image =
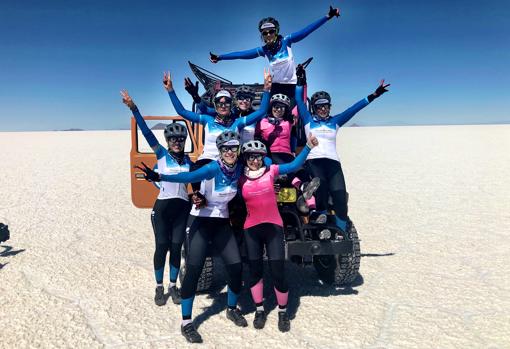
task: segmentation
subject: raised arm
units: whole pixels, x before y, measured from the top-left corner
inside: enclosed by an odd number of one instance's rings
[[[143,135],[147,141],[152,150],[157,154],[160,147],[160,145],[152,131],[148,127],[145,121],[139,111],[137,107],[132,99],[129,95],[127,90],[123,90],[119,93],[121,94],[123,103],[130,108],[135,118],[137,124],[142,132]]]
[[[200,168],[195,171],[189,172],[183,172],[176,174],[172,175],[160,174],[159,177],[161,181],[173,182],[182,183],[191,183],[198,182],[205,179],[210,179],[214,177],[217,172],[219,168],[217,162],[213,161]]]
[[[261,120],[267,113],[269,106],[271,85],[272,83],[272,78],[268,70],[264,69],[264,91],[263,95],[259,109],[250,114],[245,117],[240,117],[236,119],[236,126],[239,130],[245,127],[245,126],[253,124]]]
[[[214,108],[209,107],[202,99],[198,94],[199,86],[198,87],[199,82],[192,83],[191,79],[187,76],[184,81],[185,89],[190,95],[192,98],[197,107],[200,112],[200,113],[209,115],[214,116],[216,112]]]
[[[296,85],[295,95],[295,99],[298,110],[299,117],[303,120],[303,123],[306,124],[312,119],[312,117],[305,104],[303,100],[304,87],[302,86]]]
[[[215,120],[209,115],[198,114],[185,109],[175,93],[172,82],[170,72],[164,72],[163,82],[164,88],[167,90],[172,103],[177,113],[184,118],[192,122],[196,122],[198,123],[205,124],[209,121]]]
[[[377,98],[389,90],[386,89],[391,85],[389,84],[385,84],[383,79],[378,87],[375,92],[363,99],[359,101],[349,108],[343,112],[333,117],[333,121],[340,127],[350,120],[355,114],[365,107],[376,98]]]
[[[216,63],[219,61],[224,60],[247,59],[251,59],[259,57],[259,56],[264,57],[264,51],[263,51],[262,47],[258,47],[253,49],[243,51],[233,52],[226,54],[220,55],[216,55],[212,53],[210,53],[210,60],[212,63]]]
[[[279,165],[279,174],[283,175],[286,174],[297,171],[304,163],[306,159],[312,148],[318,145],[318,140],[313,134],[309,134],[308,140],[305,146],[301,152],[292,162],[284,164]]]
[[[339,17],[339,9],[334,9],[330,6],[328,14],[315,21],[303,29],[299,31],[293,33],[287,36],[287,37],[291,43],[295,43],[300,41],[316,30],[330,19],[334,17],[334,16]]]

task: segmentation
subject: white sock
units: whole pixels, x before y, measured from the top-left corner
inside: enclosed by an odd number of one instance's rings
[[[256,309],[256,311],[264,311],[264,307],[262,304],[261,306],[257,306]]]
[[[159,282],[157,285],[157,287],[163,287],[163,283],[160,284]]]
[[[191,323],[192,323],[192,319],[185,319],[187,320],[182,320],[181,326],[183,327]]]
[[[176,283],[174,282],[170,282],[168,288],[171,288],[176,286]]]
[[[284,312],[285,313],[287,309],[286,307],[284,308],[280,308],[279,307],[278,312]]]

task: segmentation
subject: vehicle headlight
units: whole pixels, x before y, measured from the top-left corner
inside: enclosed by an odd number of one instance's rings
[[[278,196],[277,200],[278,202],[289,203],[296,202],[297,198],[297,192],[295,188],[283,188],[278,192]]]
[[[331,238],[331,231],[328,229],[324,229],[319,232],[319,239],[322,240],[326,240]]]

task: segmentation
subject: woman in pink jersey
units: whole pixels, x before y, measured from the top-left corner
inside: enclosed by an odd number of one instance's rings
[[[279,318],[278,327],[281,332],[286,332],[290,330],[290,321],[286,311],[288,298],[288,287],[284,275],[284,264],[285,260],[283,222],[278,210],[276,198],[274,191],[274,182],[277,177],[297,170],[304,162],[311,149],[318,144],[316,137],[310,134],[307,144],[302,151],[292,162],[284,164],[273,164],[268,167],[264,165],[263,158],[267,153],[266,146],[261,142],[256,140],[245,143],[242,147],[245,163],[244,173],[239,180],[239,188],[247,207],[247,217],[244,224],[246,245],[247,249],[250,269],[250,285],[252,296],[257,308],[253,324],[255,328],[262,329],[266,321],[266,315],[263,305],[263,256],[264,246],[268,258],[279,310],[278,314]]]

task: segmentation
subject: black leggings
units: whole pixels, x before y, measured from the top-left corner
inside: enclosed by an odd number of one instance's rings
[[[281,226],[269,223],[262,223],[245,230],[245,238],[249,261],[250,271],[250,288],[259,282],[263,276],[263,252],[265,247],[267,258],[268,256],[270,271],[274,285],[277,290],[283,293],[288,292],[288,286],[286,281],[284,267],[285,259],[284,236],[283,229]]]
[[[274,164],[283,164],[292,162],[295,158],[293,155],[289,153],[271,152],[270,155],[272,160]],[[302,168],[301,168],[296,172],[294,173],[290,173],[287,175],[290,180],[291,181],[294,177],[298,177],[302,182],[305,182],[310,181],[310,177],[307,171],[306,171]]]
[[[170,252],[169,263],[173,268],[180,269],[180,252],[185,235],[187,216],[190,209],[190,205],[188,201],[177,198],[171,199],[158,199],[155,203],[151,215],[151,219],[155,237],[154,268],[156,270],[164,269],[166,256],[169,250]],[[157,281],[157,283],[162,283],[162,279]],[[170,280],[174,282],[177,280]]]
[[[198,160],[190,166],[190,172],[197,170],[210,162],[214,160],[211,159],[200,159],[202,160]],[[193,182],[195,183],[191,183],[191,184],[193,191],[201,190],[200,189],[201,182]]]
[[[322,211],[326,211],[328,208],[328,199],[330,194],[333,202],[333,208],[337,217],[347,222],[348,217],[347,196],[345,181],[340,162],[326,158],[314,159],[306,160],[305,167],[312,176],[320,178],[320,185],[316,193],[316,202],[317,210]]]
[[[241,290],[242,272],[242,266],[238,246],[232,232],[228,218],[202,217],[191,217],[192,222],[190,226],[188,237],[188,243],[186,265],[186,272],[181,289],[181,295],[184,300],[195,296],[197,284],[207,255],[208,246],[211,245],[221,257],[225,265],[228,276],[228,286],[234,293],[239,294]]]

